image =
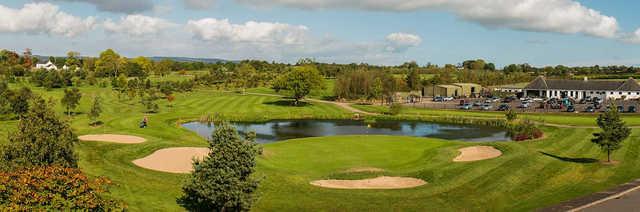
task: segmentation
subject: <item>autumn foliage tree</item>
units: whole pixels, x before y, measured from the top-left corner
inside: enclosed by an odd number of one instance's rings
[[[107,188],[112,182],[105,178],[90,179],[77,168],[65,168],[61,166],[44,166],[42,167],[34,167],[11,172],[0,172],[0,208],[7,211],[121,211],[127,208],[122,202],[106,198],[104,194],[108,192]]]

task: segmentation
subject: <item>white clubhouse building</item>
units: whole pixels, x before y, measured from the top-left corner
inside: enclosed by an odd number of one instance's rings
[[[634,79],[630,78],[624,81],[596,80],[589,80],[586,78],[583,80],[548,79],[545,78],[545,77],[539,76],[524,88],[524,96],[531,96],[553,98],[562,98],[567,97],[578,100],[588,97],[596,97],[602,99],[630,99],[636,99],[640,98],[640,86]]]

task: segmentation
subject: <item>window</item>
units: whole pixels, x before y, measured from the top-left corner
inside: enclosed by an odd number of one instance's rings
[[[615,94],[613,93],[615,92],[610,92],[611,95]]]
[[[620,92],[619,91],[619,95],[622,95],[624,93]]]
[[[628,92],[628,95],[631,95],[631,92]]]
[[[591,90],[590,94],[594,94],[593,90],[592,92]]]

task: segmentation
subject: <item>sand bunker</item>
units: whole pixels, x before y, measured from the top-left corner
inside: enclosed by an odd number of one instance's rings
[[[420,179],[405,177],[396,177],[383,176],[374,178],[358,180],[322,180],[314,181],[310,183],[312,185],[326,188],[343,189],[398,189],[411,188],[421,186],[426,184],[427,182]]]
[[[491,146],[471,146],[473,147],[469,147],[458,149],[462,153],[452,160],[455,162],[466,162],[484,160],[498,157],[502,155],[502,151],[498,150]]]
[[[96,134],[94,135],[87,135],[79,136],[78,139],[82,141],[94,141],[109,142],[113,143],[130,144],[142,143],[146,141],[146,139],[136,136],[125,135],[107,134]]]
[[[141,167],[148,169],[165,172],[174,173],[188,173],[193,170],[192,163],[194,158],[201,160],[209,154],[209,148],[181,147],[177,148],[171,148],[161,149],[156,151],[152,154],[140,159],[134,160],[133,163]]]

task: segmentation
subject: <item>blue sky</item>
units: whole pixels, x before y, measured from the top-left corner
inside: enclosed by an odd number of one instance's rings
[[[571,65],[640,65],[640,12],[640,1],[622,0],[415,0],[172,0],[52,0],[48,1],[2,0],[0,5],[0,47],[20,51],[30,47],[36,55],[63,55],[69,50],[77,51],[84,55],[95,56],[108,47],[128,57],[141,56],[178,56],[232,59],[261,59],[270,61],[293,62],[302,57],[310,57],[322,62],[387,64],[391,65],[413,60],[421,64],[429,62],[437,64],[458,63],[466,59],[483,58],[501,66],[512,63],[528,63],[539,66],[564,64]]]

